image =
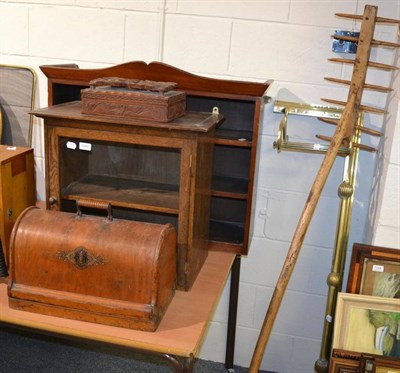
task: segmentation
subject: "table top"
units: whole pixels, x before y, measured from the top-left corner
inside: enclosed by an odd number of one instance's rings
[[[185,357],[197,356],[205,335],[208,326],[222,292],[230,271],[235,255],[231,253],[214,251],[210,251],[208,257],[191,290],[187,292],[177,291],[158,328],[155,332],[146,332],[74,320],[66,319],[18,310],[10,309],[8,304],[7,287],[7,278],[0,279],[0,322],[57,334],[97,341],[122,346]]]

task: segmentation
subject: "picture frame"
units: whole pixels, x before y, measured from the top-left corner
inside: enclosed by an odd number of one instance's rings
[[[354,243],[353,247],[346,292],[348,293],[368,295],[381,296],[392,298],[400,298],[400,249],[389,248],[363,244],[358,243]],[[391,281],[392,289],[387,288],[383,290],[382,284],[388,285]]]
[[[380,356],[363,354],[360,360],[360,372],[365,373],[400,373],[400,359]]]
[[[391,357],[368,354],[338,349],[333,349],[329,367],[329,373],[400,373],[400,359]]]
[[[365,295],[344,293],[338,293],[334,326],[332,348],[382,356],[394,357],[398,359],[400,356],[400,298],[388,298]]]
[[[329,373],[360,373],[360,364],[361,354],[355,352],[338,349],[333,349],[331,358],[330,359],[329,369]]]
[[[330,368],[329,373],[358,373],[360,372],[359,367],[359,362],[354,361],[337,357],[332,357],[330,361]]]

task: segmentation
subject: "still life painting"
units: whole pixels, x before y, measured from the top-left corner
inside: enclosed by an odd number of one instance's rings
[[[388,298],[355,294],[339,293],[335,321],[333,347],[348,350],[374,354],[391,357],[400,357],[400,298]]]

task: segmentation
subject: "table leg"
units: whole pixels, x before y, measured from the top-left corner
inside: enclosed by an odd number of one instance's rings
[[[229,306],[228,323],[227,340],[226,349],[225,368],[229,370],[233,369],[236,331],[237,312],[239,291],[240,274],[241,256],[237,254],[232,266],[231,273],[230,291]]]

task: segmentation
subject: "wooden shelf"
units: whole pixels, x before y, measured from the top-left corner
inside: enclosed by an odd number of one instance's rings
[[[171,214],[178,214],[179,206],[179,186],[157,183],[152,183],[139,180],[123,179],[115,177],[96,175],[87,175],[78,181],[73,183],[62,189],[62,198],[70,200],[76,200],[80,198],[108,201],[115,206],[132,208],[149,211],[161,212]]]
[[[213,176],[212,183],[212,193],[211,191],[212,196],[223,197],[237,199],[246,200],[247,198],[248,184],[248,180],[239,178],[235,178],[222,176]]]
[[[226,221],[210,220],[210,241],[219,241],[228,243],[239,244],[243,244],[244,238],[244,223],[236,222]]]
[[[234,130],[224,129],[221,128],[216,131],[215,136],[214,143],[220,145],[243,147],[249,148],[252,147],[252,138],[253,134],[249,131]]]

